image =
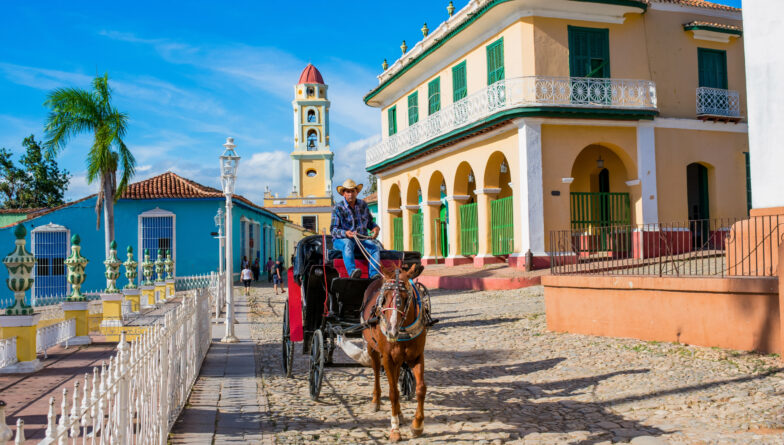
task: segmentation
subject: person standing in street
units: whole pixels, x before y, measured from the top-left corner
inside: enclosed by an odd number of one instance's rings
[[[274,262],[271,257],[268,257],[268,261],[266,262],[265,269],[266,273],[267,271],[268,278],[268,282],[272,282],[273,274],[273,268],[275,263]]]
[[[241,274],[241,279],[244,285],[245,293],[246,296],[249,296],[250,287],[253,276],[250,267],[246,264],[244,268],[242,269]]]
[[[283,277],[283,266],[281,261],[277,261],[273,266],[273,280],[274,290],[277,295],[278,293],[278,285],[280,285],[280,292],[281,294],[285,293],[285,289],[284,289],[282,277]]]
[[[253,274],[253,278],[254,282],[258,282],[260,273],[260,263],[258,258],[256,258],[251,268]]]

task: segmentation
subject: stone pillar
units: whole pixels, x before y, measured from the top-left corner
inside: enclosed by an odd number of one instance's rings
[[[71,286],[71,293],[61,305],[65,315],[65,319],[75,319],[76,327],[76,338],[67,341],[69,345],[81,345],[90,344],[91,340],[89,336],[88,315],[88,303],[86,298],[81,292],[81,287],[86,278],[85,268],[88,263],[87,259],[80,254],[80,238],[78,234],[74,234],[71,239],[71,253],[64,263],[67,269],[67,280]]]
[[[165,291],[166,293],[165,277],[164,273],[165,269],[165,263],[162,249],[158,249],[158,254],[157,259],[154,263],[155,273],[154,291],[155,295],[155,302],[157,303],[165,301]]]
[[[419,205],[405,205],[402,213],[403,221],[403,247],[405,251],[409,251],[413,250],[412,235],[412,215],[419,211]]]
[[[438,243],[439,239],[434,226],[434,220],[438,218],[441,202],[439,201],[423,201],[421,207],[424,217],[424,249],[422,261],[423,264],[435,264],[439,261],[443,263],[445,255],[439,250]]]
[[[37,324],[41,314],[33,314],[33,308],[24,303],[25,293],[32,285],[32,269],[35,263],[35,258],[25,247],[26,230],[22,224],[18,224],[13,232],[16,238],[14,251],[3,259],[3,263],[7,268],[9,277],[6,282],[8,287],[15,295],[14,305],[6,309],[5,314],[0,316],[0,325],[4,339],[16,337],[17,363],[8,367],[0,368],[0,373],[23,373],[34,372],[42,368],[42,363],[36,358]]]
[[[658,224],[657,178],[655,144],[655,130],[652,122],[640,122],[637,128],[637,155],[638,177],[641,186],[642,216],[640,223],[645,224]]]
[[[478,252],[474,259],[474,267],[480,267],[488,264],[504,262],[500,259],[492,255],[491,222],[491,207],[490,203],[494,198],[500,192],[500,188],[488,188],[484,189],[479,189],[475,190],[477,201]]]
[[[461,245],[460,244],[460,206],[469,199],[469,195],[454,195],[446,197],[448,207],[449,217],[448,233],[449,239],[449,250],[445,265],[452,266],[463,264],[468,264],[474,261],[470,258],[460,254]]]
[[[106,289],[101,295],[103,314],[103,319],[101,325],[102,333],[106,334],[105,328],[113,328],[122,326],[122,310],[123,294],[116,286],[116,281],[120,276],[119,270],[121,262],[117,255],[117,244],[115,240],[110,243],[109,257],[103,262],[106,270],[105,274],[108,284]]]
[[[149,249],[144,249],[144,258],[142,262],[142,271],[144,279],[141,286],[141,301],[142,307],[154,307],[156,302],[155,299],[155,289],[153,281],[152,282],[154,263],[150,260]]]
[[[174,262],[172,259],[171,250],[166,250],[166,258],[164,262],[165,272],[166,275],[165,280],[165,284],[166,288],[165,293],[167,300],[174,297],[175,293],[175,281],[173,275],[173,268]]]
[[[125,268],[125,276],[128,282],[123,289],[125,300],[130,302],[132,312],[140,312],[140,291],[136,284],[136,280],[138,272],[137,269],[138,263],[134,260],[133,247],[129,245],[127,249],[127,260],[122,264]]]
[[[396,209],[387,209],[387,214],[382,216],[385,218],[385,225],[386,229],[383,230],[382,235],[383,243],[386,248],[390,250],[394,249],[394,219],[401,216],[403,212],[400,208]]]

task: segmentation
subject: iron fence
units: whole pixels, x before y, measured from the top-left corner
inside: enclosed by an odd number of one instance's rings
[[[567,230],[550,231],[550,251],[551,274],[629,275],[658,276],[773,276],[777,275],[778,247],[784,233],[784,218],[773,215],[748,218],[706,219],[680,222],[637,225],[600,225]]]

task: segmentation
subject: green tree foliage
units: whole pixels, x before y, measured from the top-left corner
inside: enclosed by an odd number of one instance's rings
[[[127,131],[128,116],[113,106],[107,74],[94,78],[91,91],[77,88],[59,88],[50,92],[45,104],[50,110],[45,127],[47,140],[45,145],[53,155],[63,149],[72,137],[85,133],[93,134],[93,144],[87,153],[87,180],[89,184],[98,180],[100,185],[96,207],[97,227],[100,228],[100,212],[103,205],[105,228],[105,249],[108,257],[109,244],[114,240],[114,205],[126,188],[135,172],[135,159],[123,140]],[[117,183],[117,170],[121,171],[121,180]]]
[[[367,179],[368,185],[365,189],[364,187],[365,192],[365,196],[367,196],[377,191],[377,178],[372,173],[368,173],[368,177]]]
[[[42,147],[40,143],[31,135],[22,141],[26,151],[21,158],[19,166],[15,165],[10,151],[4,148],[0,149],[0,194],[3,208],[24,208],[53,207],[64,203],[64,194],[70,179],[68,171],[60,169],[54,156]]]

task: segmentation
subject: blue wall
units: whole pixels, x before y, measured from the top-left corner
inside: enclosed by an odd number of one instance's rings
[[[218,208],[224,208],[225,200],[221,198],[200,199],[121,200],[115,207],[115,239],[118,245],[118,256],[122,261],[126,260],[127,245],[133,246],[135,260],[141,261],[138,226],[138,218],[141,213],[157,208],[175,213],[175,246],[176,276],[183,276],[208,273],[218,269],[219,241],[210,234],[217,231],[214,221]],[[34,228],[51,223],[65,226],[72,234],[78,233],[81,239],[82,253],[89,261],[86,269],[87,277],[82,289],[87,291],[104,289],[105,285],[104,270],[104,222],[102,217],[100,230],[96,230],[95,197],[22,223],[27,230],[27,249],[31,251],[31,233]],[[272,226],[275,217],[265,212],[248,206],[235,200],[233,210],[233,242],[234,272],[239,273],[241,256],[240,237],[240,220],[241,216]],[[14,247],[14,226],[0,229],[0,252],[11,252]],[[4,282],[8,275],[6,267],[0,267],[0,282]],[[127,284],[122,266],[118,287]],[[5,293],[11,293],[6,288]]]

